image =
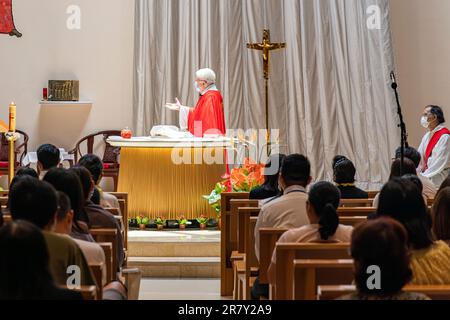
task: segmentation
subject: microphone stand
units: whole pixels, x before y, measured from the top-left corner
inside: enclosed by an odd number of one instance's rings
[[[406,125],[404,121],[401,108],[398,91],[398,86],[396,80],[395,74],[392,70],[391,74],[391,78],[392,82],[391,87],[393,90],[395,95],[397,106],[397,112],[399,117],[400,123],[398,126],[401,130],[401,155],[400,170],[400,174],[403,175],[404,161],[405,148],[406,148],[410,147],[407,141],[407,134]]]

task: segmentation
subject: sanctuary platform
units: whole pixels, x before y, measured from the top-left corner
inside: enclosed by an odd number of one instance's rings
[[[138,267],[143,272],[143,277],[150,278],[220,278],[220,231],[210,230],[187,230],[185,231],[129,231],[128,236],[128,267]]]

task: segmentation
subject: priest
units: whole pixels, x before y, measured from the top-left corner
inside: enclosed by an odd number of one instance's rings
[[[444,114],[441,108],[438,106],[431,105],[426,107],[421,119],[421,125],[429,131],[424,136],[418,151],[419,151],[422,157],[422,160],[419,169],[422,174],[433,182],[438,189],[442,182],[446,179],[450,172],[450,132],[444,125],[445,121]]]
[[[225,135],[226,131],[224,115],[223,101],[222,97],[215,84],[216,80],[216,76],[213,70],[207,68],[205,69],[201,69],[196,72],[194,86],[200,97],[195,108],[182,105],[176,97],[176,103],[167,103],[166,107],[172,110],[179,111],[179,119],[180,129],[187,130],[197,137],[203,137],[207,134],[214,135]]]

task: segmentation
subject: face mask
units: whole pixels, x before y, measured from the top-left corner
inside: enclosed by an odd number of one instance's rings
[[[197,82],[194,82],[194,86],[196,91],[199,93],[201,93],[201,89],[199,87]]]
[[[426,129],[430,128],[429,127],[429,125],[428,118],[426,116],[423,116],[421,119],[421,125]]]

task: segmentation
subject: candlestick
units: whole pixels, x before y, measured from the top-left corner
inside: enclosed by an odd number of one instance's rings
[[[9,107],[9,132],[15,132],[16,130],[16,106],[14,102],[11,102],[10,106]]]

